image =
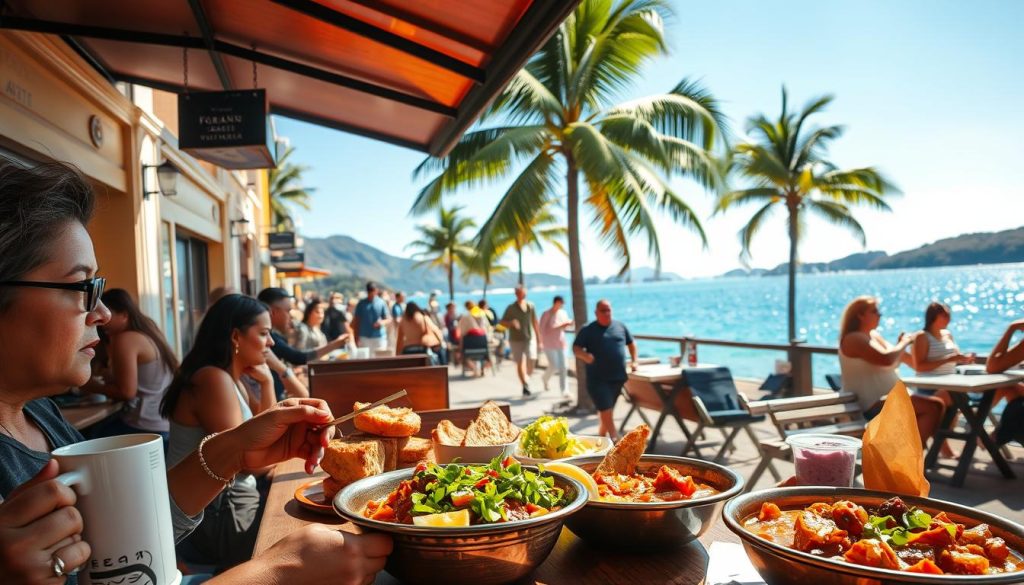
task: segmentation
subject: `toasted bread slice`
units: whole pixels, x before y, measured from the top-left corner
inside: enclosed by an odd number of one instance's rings
[[[385,450],[382,441],[360,437],[333,439],[325,450],[321,466],[329,475],[339,482],[348,483],[384,472]]]
[[[333,500],[335,496],[340,490],[350,484],[341,482],[340,482],[329,476],[323,480],[322,486],[325,503],[330,504]]]
[[[356,428],[367,433],[388,437],[409,437],[419,432],[421,425],[421,418],[410,408],[405,407],[399,408],[393,408],[383,405],[355,417],[354,424]],[[354,411],[367,406],[369,403],[355,402]]]
[[[399,450],[398,455],[398,463],[399,467],[415,464],[425,460],[432,460],[433,452],[433,443],[429,440],[417,437],[410,437]]]
[[[375,440],[381,443],[384,453],[384,471],[392,471],[398,468],[398,453],[408,439],[405,437],[383,437],[376,435],[372,435],[358,430],[357,432],[347,436],[348,439],[359,440]]]
[[[514,442],[519,433],[518,428],[511,423],[497,404],[492,401],[488,401],[482,406],[476,419],[472,421],[466,431],[466,436],[462,446],[493,446]]]
[[[453,423],[449,420],[445,419],[439,422],[437,426],[432,432],[432,436],[433,440],[443,445],[452,446],[458,446],[462,445],[466,435],[466,431]]]
[[[619,442],[609,451],[596,469],[595,473],[602,474],[617,474],[632,475],[635,471],[637,465],[647,446],[647,441],[651,431],[647,424],[641,424],[621,438]]]

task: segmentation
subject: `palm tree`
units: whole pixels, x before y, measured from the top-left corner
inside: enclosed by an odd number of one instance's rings
[[[798,244],[805,231],[805,211],[849,230],[865,245],[866,239],[862,226],[852,215],[851,206],[860,205],[888,211],[890,207],[883,198],[900,192],[874,167],[840,169],[828,159],[828,145],[843,134],[842,126],[808,127],[807,121],[810,116],[822,112],[833,99],[829,94],[812,100],[799,112],[789,112],[787,91],[782,87],[782,112],[775,122],[761,114],[749,118],[746,129],[752,140],[735,146],[728,164],[735,173],[751,181],[753,187],[725,192],[717,202],[715,214],[736,206],[753,203],[761,206],[739,233],[744,263],[751,257],[751,241],[775,209],[784,206],[787,213],[789,242],[788,291],[788,334],[791,341],[796,339],[795,299]]]
[[[421,225],[417,227],[423,237],[407,245],[418,250],[413,256],[422,259],[414,266],[421,267],[441,267],[446,270],[449,290],[449,300],[454,302],[454,272],[456,267],[463,268],[467,265],[474,253],[474,249],[469,243],[465,233],[475,227],[475,222],[470,218],[460,216],[459,212],[464,208],[458,206],[448,209],[440,208],[439,213],[439,220],[436,226]]]
[[[270,169],[268,177],[272,224],[279,230],[288,229],[294,225],[291,206],[297,206],[307,210],[311,210],[310,199],[315,189],[302,186],[302,174],[308,170],[307,166],[294,164],[287,159],[294,151],[294,147],[289,146],[275,168]]]
[[[646,250],[660,267],[661,249],[654,222],[655,212],[667,213],[675,221],[694,230],[707,245],[703,229],[692,209],[670,188],[662,174],[681,173],[708,187],[717,187],[717,168],[710,153],[726,125],[717,101],[697,82],[684,79],[668,93],[612,104],[652,58],[667,53],[662,21],[671,14],[667,0],[585,0],[513,79],[484,116],[482,124],[495,120],[499,123],[467,133],[444,159],[426,159],[416,170],[416,177],[439,172],[420,192],[411,208],[417,214],[441,206],[442,197],[461,187],[495,183],[518,171],[489,221],[497,232],[511,234],[523,219],[565,197],[573,310],[577,327],[584,326],[588,314],[580,249],[580,203],[588,209],[601,242],[621,260],[621,274],[629,269],[631,261],[630,238],[645,238]],[[589,409],[582,364],[578,364],[580,405]],[[581,178],[587,191],[580,193]]]
[[[494,214],[480,231],[479,241],[486,245],[495,242],[502,242],[506,249],[510,247],[516,251],[517,257],[518,281],[519,285],[525,285],[523,265],[523,251],[528,248],[538,252],[542,252],[545,243],[552,245],[564,255],[569,255],[562,243],[569,231],[548,209],[540,208],[515,226],[515,232],[511,234],[497,232],[490,221],[495,219]]]
[[[483,298],[486,299],[488,287],[493,283],[493,276],[506,272],[509,268],[496,263],[507,249],[507,244],[497,249],[481,245],[478,240],[474,240],[474,250],[463,268],[463,280],[468,283],[473,276],[479,276],[483,282]]]

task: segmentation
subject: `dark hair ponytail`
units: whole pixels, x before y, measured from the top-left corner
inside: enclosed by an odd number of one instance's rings
[[[102,302],[113,312],[126,314],[128,330],[139,332],[149,338],[157,347],[160,359],[171,372],[176,371],[179,365],[173,350],[160,332],[159,328],[154,321],[142,313],[135,301],[126,290],[117,288],[104,292],[101,298]]]
[[[192,348],[182,361],[181,366],[172,381],[161,403],[160,411],[163,418],[170,418],[183,391],[192,385],[191,379],[198,370],[207,366],[214,366],[227,371],[230,366],[233,356],[232,345],[230,337],[234,330],[244,331],[255,324],[259,316],[268,310],[264,304],[253,298],[237,294],[231,294],[223,297],[212,306],[203,318]]]

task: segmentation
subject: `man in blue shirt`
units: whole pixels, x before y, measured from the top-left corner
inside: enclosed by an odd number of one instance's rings
[[[387,341],[386,328],[390,320],[387,304],[379,296],[379,290],[375,283],[369,281],[366,286],[367,297],[358,302],[354,311],[352,328],[356,338],[357,348],[370,348],[372,357],[372,351],[380,349],[387,349]]]
[[[608,300],[603,299],[596,302],[596,320],[586,325],[577,333],[573,345],[574,355],[586,364],[586,377],[587,391],[594,403],[599,415],[598,435],[606,435],[617,441],[617,430],[611,415],[616,401],[627,378],[626,350],[628,349],[630,358],[629,363],[630,372],[637,369],[637,350],[633,337],[625,326],[620,322],[612,319],[612,307]]]

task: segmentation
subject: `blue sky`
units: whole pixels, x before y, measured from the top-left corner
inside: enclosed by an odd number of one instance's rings
[[[964,232],[991,231],[1024,226],[1024,147],[1024,34],[1024,0],[971,0],[807,1],[719,0],[707,3],[676,1],[674,18],[666,27],[672,54],[650,65],[642,79],[622,99],[664,92],[684,77],[697,77],[721,100],[738,135],[747,117],[758,112],[777,116],[783,83],[798,106],[823,93],[835,94],[836,99],[817,124],[844,124],[847,132],[832,147],[831,159],[843,167],[874,165],[884,170],[904,193],[891,201],[893,213],[856,212],[867,233],[868,249],[895,252]],[[422,153],[279,117],[276,130],[296,147],[295,159],[311,167],[304,182],[316,190],[312,212],[300,214],[302,232],[313,237],[344,233],[395,255],[407,255],[404,246],[416,237],[415,224],[434,221],[433,216],[409,217],[408,208],[422,181],[413,181],[411,172],[423,158]],[[665,219],[659,223],[664,269],[689,277],[716,275],[739,265],[737,233],[754,210],[740,208],[726,215],[710,217],[714,197],[682,179],[672,184],[697,211],[708,234],[709,248],[703,251],[696,236]],[[826,261],[862,250],[858,242],[846,232],[813,220],[800,252],[803,261]],[[788,246],[781,214],[755,241],[753,266],[772,266],[786,259]],[[457,194],[453,199],[482,224],[502,192],[502,186]],[[582,240],[585,275],[608,276],[617,270],[614,261],[589,234]],[[525,257],[527,271],[568,274],[568,261],[555,252]],[[634,266],[652,265],[639,241],[634,245]]]

